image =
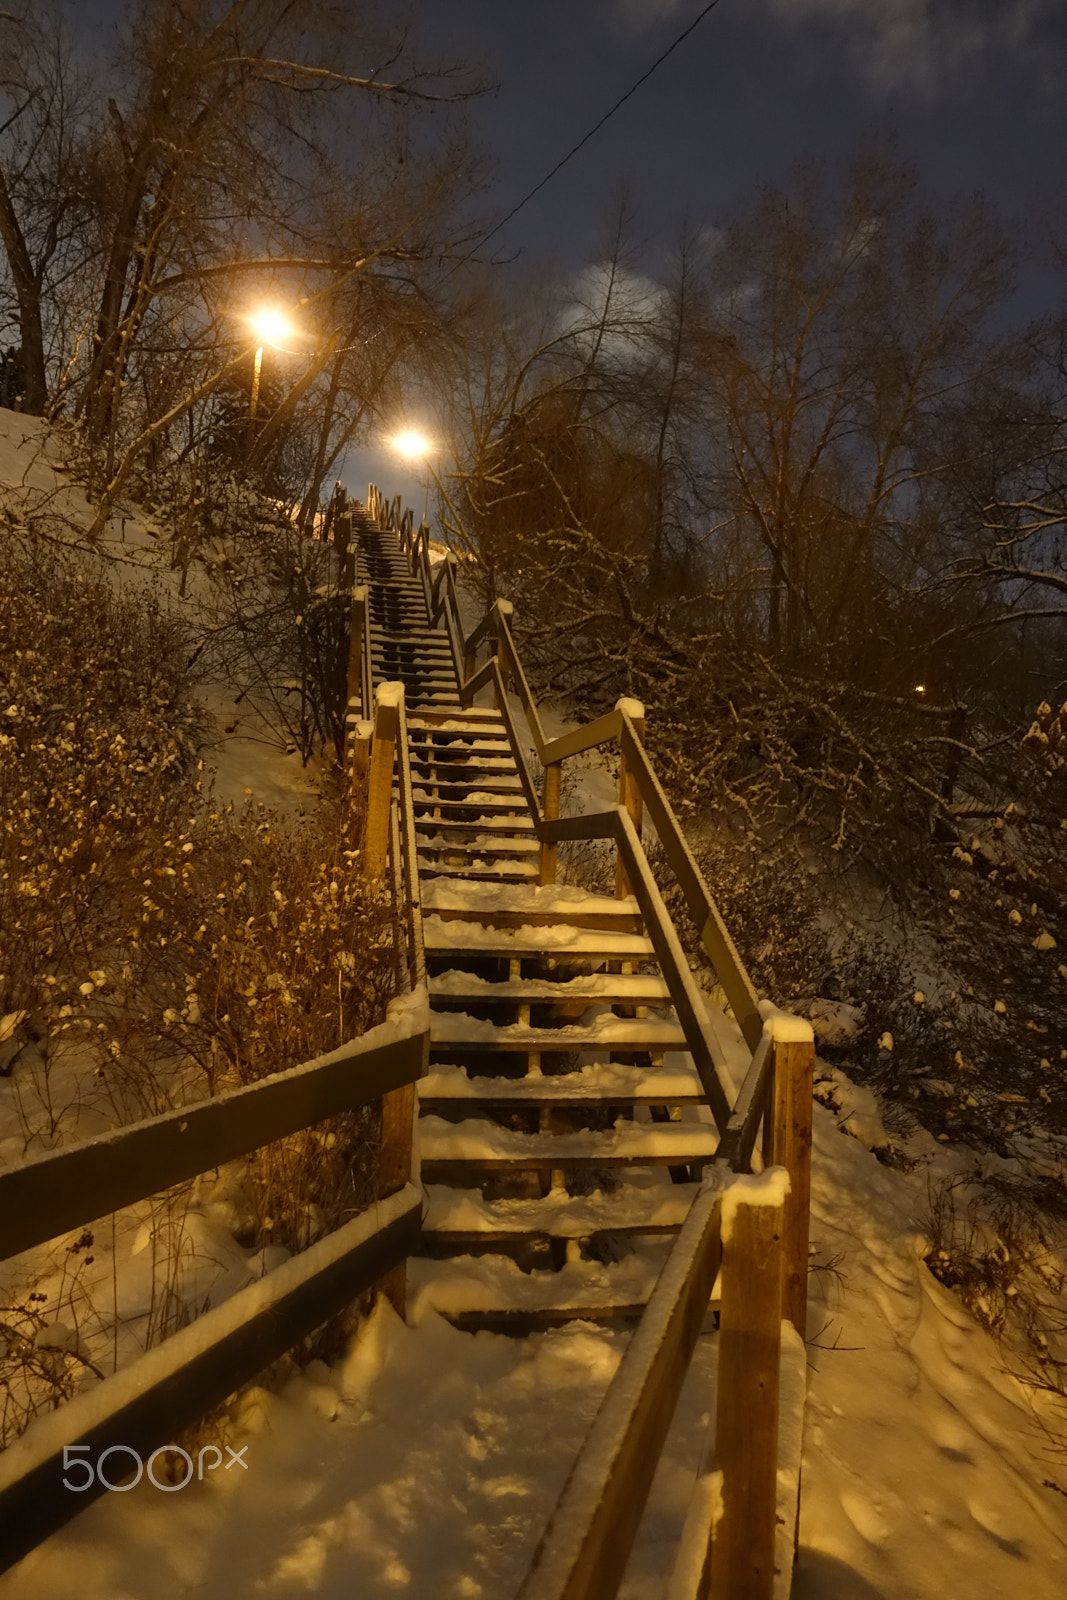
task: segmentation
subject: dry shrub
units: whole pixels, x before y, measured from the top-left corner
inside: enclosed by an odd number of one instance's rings
[[[105,575],[25,536],[0,550],[0,964],[0,1048],[27,1151],[123,1123],[263,1078],[336,1047],[380,1021],[395,981],[395,937],[389,901],[359,879],[360,818],[344,799],[325,801],[307,821],[284,821],[259,808],[220,808],[202,791],[196,755],[201,716],[192,695],[190,640],[151,591],[118,589]],[[185,1221],[218,1180],[240,1189],[238,1242],[299,1250],[367,1204],[376,1183],[377,1112],[357,1110],[295,1134],[214,1175],[156,1196],[151,1204],[152,1289],[141,1337],[146,1348],[194,1318],[207,1304]],[[117,1305],[83,1236],[42,1302],[32,1278],[9,1290],[0,1309],[0,1446],[17,1435],[37,1411],[53,1407],[119,1361]],[[27,1269],[48,1271],[43,1252],[35,1252]]]
[[[1003,1343],[1012,1370],[1026,1382],[1067,1400],[1067,1270],[1067,1205],[1059,1179],[1038,1180],[1007,1174],[950,1178],[930,1186],[926,1222],[932,1246],[926,1264],[941,1283],[954,1290],[977,1321]]]
[[[0,1012],[33,1011],[49,1000],[48,981],[62,970],[90,966],[92,952],[111,937],[121,910],[112,903],[116,881],[154,832],[164,831],[183,801],[183,780],[193,768],[202,722],[191,692],[188,643],[180,623],[166,612],[158,595],[143,586],[122,592],[86,565],[48,545],[12,536],[0,554],[0,793]]]

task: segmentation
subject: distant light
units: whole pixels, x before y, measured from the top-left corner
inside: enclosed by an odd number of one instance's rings
[[[392,437],[390,443],[402,455],[411,459],[421,458],[429,454],[433,447],[431,442],[427,437],[416,430],[407,429]]]
[[[915,692],[918,694],[925,694],[926,690],[926,686],[920,683],[915,685]]]
[[[264,307],[248,318],[251,327],[260,344],[278,348],[297,337],[297,331],[282,312],[274,308]]]

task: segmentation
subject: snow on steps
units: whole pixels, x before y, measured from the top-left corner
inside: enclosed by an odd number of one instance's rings
[[[703,1089],[694,1070],[682,1068],[643,1068],[606,1062],[587,1065],[574,1072],[530,1075],[518,1078],[470,1076],[464,1068],[450,1064],[435,1065],[419,1083],[419,1101],[422,1106],[442,1101],[459,1102],[467,1100],[495,1104],[571,1105],[582,1104],[663,1104],[702,1103]]]
[[[564,1189],[552,1189],[541,1199],[485,1199],[479,1189],[462,1189],[433,1184],[425,1186],[424,1234],[541,1236],[584,1239],[602,1232],[672,1232],[680,1227],[701,1186],[697,1183],[672,1184],[662,1173],[650,1174],[644,1182],[636,1179],[614,1192],[597,1191],[585,1196],[573,1196]]]
[[[447,842],[454,843],[463,835],[475,835],[473,840],[461,842],[477,843],[479,833],[487,839],[497,840],[511,836],[523,836],[523,848],[539,848],[537,841],[533,839],[534,825],[527,815],[498,817],[476,815],[468,819],[451,819],[415,816],[416,830],[436,829],[441,838]],[[464,803],[465,809],[477,812],[478,808],[468,800]]]
[[[451,886],[446,882],[439,882],[423,891],[423,907],[425,911],[451,910],[479,916],[487,910],[505,908],[512,912],[535,913],[539,916],[551,915],[560,921],[573,916],[595,912],[613,917],[626,916],[636,918],[640,915],[637,900],[632,896],[618,899],[608,896],[590,893],[569,885],[558,884],[539,886],[520,892],[510,890],[495,896],[485,890],[473,890],[462,884]]]
[[[492,981],[460,969],[449,969],[433,977],[432,984],[435,1004],[463,1000],[484,1003],[553,1003],[566,1006],[582,1003],[649,1005],[670,1002],[670,988],[661,977],[604,973],[583,974],[567,980],[552,981],[547,979],[527,978]]]
[[[621,1120],[615,1128],[604,1131],[584,1130],[574,1132],[523,1134],[479,1118],[453,1123],[431,1114],[420,1119],[419,1130],[422,1170],[470,1163],[488,1171],[563,1171],[612,1166],[686,1165],[711,1161],[718,1146],[718,1133],[713,1124],[693,1121],[644,1124]],[[427,1175],[434,1179],[443,1176],[441,1170]]]
[[[647,1302],[668,1247],[666,1243],[649,1246],[649,1255],[632,1255],[615,1264],[570,1260],[559,1272],[524,1272],[506,1256],[457,1256],[447,1261],[413,1260],[408,1263],[408,1303],[410,1319],[416,1324],[429,1310],[435,1310],[460,1327],[504,1327],[534,1318],[539,1326],[579,1319],[599,1320],[607,1316],[638,1316]]]
[[[438,873],[451,874],[457,872],[464,878],[471,881],[485,881],[495,883],[501,881],[516,882],[536,880],[539,870],[537,864],[513,859],[473,860],[466,867],[458,868],[451,859],[444,863],[419,855],[418,862],[420,873],[430,875]],[[450,857],[455,855],[454,847],[449,853]]]
[[[462,1043],[464,1049],[516,1051],[631,1050],[657,1051],[686,1049],[686,1036],[678,1023],[657,1019],[620,1017],[611,1012],[601,1012],[586,1020],[556,1027],[536,1027],[519,1022],[500,1025],[459,1012],[435,1013],[431,1015],[431,1045]]]
[[[511,823],[503,824],[490,833],[485,823],[459,824],[446,825],[451,829],[471,834],[473,838],[457,838],[454,832],[445,832],[437,819],[416,820],[419,850],[438,849],[455,853],[460,850],[469,850],[473,855],[496,854],[538,853],[540,846],[535,838],[514,836]],[[437,829],[427,838],[425,829]]]
[[[472,923],[458,918],[447,920],[437,915],[428,915],[424,921],[424,938],[427,954],[470,955],[495,954],[512,959],[524,959],[542,955],[549,959],[586,961],[616,959],[629,961],[650,959],[654,953],[651,941],[640,935],[594,928],[580,928],[557,924],[542,926],[523,924],[501,928]],[[434,882],[423,885],[424,895],[434,888]]]

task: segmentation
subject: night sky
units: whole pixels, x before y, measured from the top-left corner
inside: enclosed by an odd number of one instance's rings
[[[694,227],[720,226],[764,184],[786,185],[797,164],[807,159],[836,168],[866,138],[889,135],[934,196],[982,191],[995,202],[1038,259],[1020,275],[1019,308],[1034,313],[1067,298],[1067,274],[1055,264],[1054,239],[1067,246],[1067,0],[723,0],[593,140],[491,243],[495,256],[573,271],[602,253],[619,199],[625,195],[634,212],[633,238],[643,271],[661,270],[686,218]],[[447,60],[471,64],[498,86],[467,109],[471,135],[484,152],[491,181],[476,200],[476,215],[488,228],[512,208],[702,11],[706,0],[413,0],[410,37],[414,55],[428,65]],[[394,460],[360,452],[345,473],[356,492],[369,469],[400,489],[414,483]]]

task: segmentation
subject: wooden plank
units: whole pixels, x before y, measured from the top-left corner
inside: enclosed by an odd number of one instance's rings
[[[325,1322],[336,1311],[358,1298],[385,1272],[418,1248],[422,1196],[414,1186],[357,1218],[207,1313],[123,1370],[36,1421],[33,1428],[0,1456],[0,1571],[6,1570],[106,1490],[97,1480],[82,1494],[63,1487],[64,1476],[80,1481],[82,1474],[64,1466],[64,1447],[85,1447],[81,1458],[95,1464],[103,1450],[125,1445],[146,1459]],[[132,1458],[123,1454],[109,1467],[113,1483]]]
[[[398,796],[400,816],[401,846],[407,892],[411,986],[416,987],[426,982],[426,968],[418,861],[418,849],[415,824],[409,736],[406,708],[402,702],[398,710],[399,747],[397,754]]]
[[[741,1173],[749,1172],[759,1124],[766,1111],[774,1075],[774,1052],[771,1033],[764,1032],[758,1045],[727,1124],[720,1149],[721,1158],[728,1163],[733,1171]]]
[[[390,699],[382,700],[381,691],[386,688],[397,689],[403,694],[403,685],[378,685],[367,789],[367,806],[362,865],[363,876],[370,881],[380,878],[384,872],[388,858],[390,809],[392,801],[394,756],[398,725],[398,706]]]
[[[542,763],[561,761],[617,738],[621,727],[620,714],[613,710],[595,721],[547,743],[539,753]]]
[[[498,651],[503,666],[509,671],[533,737],[539,760],[546,765],[554,758],[545,756],[547,740],[537,706],[516,649],[509,621],[511,610],[510,605],[507,614],[500,613],[498,629]]]
[[[797,1527],[807,1366],[805,1346],[790,1324],[783,1319],[779,1379],[776,1534],[774,1600],[789,1600],[795,1555],[793,1530]],[[717,1509],[714,1439],[710,1433],[704,1457],[691,1498],[673,1569],[664,1600],[707,1600],[710,1578],[710,1553],[712,1526]]]
[[[626,1350],[589,1435],[568,1478],[516,1600],[613,1600],[622,1578],[663,1445],[708,1304],[719,1261],[720,1195],[708,1184],[694,1202],[660,1274],[644,1314]]]
[[[354,1043],[253,1084],[37,1158],[0,1174],[0,1260],[15,1254],[341,1112],[373,1102],[387,1092],[423,1076],[428,1058],[429,1029],[427,1016],[424,1031],[398,1040],[387,1023]]]
[[[785,1204],[782,1315],[790,1321],[802,1339],[806,1338],[813,1110],[814,1041],[774,1041],[774,1095],[770,1118],[772,1131],[769,1154],[771,1164],[783,1166],[790,1175],[790,1190]]]
[[[705,1090],[711,1111],[720,1132],[728,1126],[732,1088],[725,1074],[725,1057],[712,1032],[703,999],[692,975],[689,964],[629,816],[623,808],[617,806],[615,814],[619,853],[645,919],[647,936],[652,940],[660,966],[669,985],[676,1012],[685,1031],[693,1061]]]
[[[461,701],[464,706],[469,706],[475,694],[493,680],[494,674],[494,669],[498,669],[495,659],[490,659],[472,676],[460,672],[461,696]]]
[[[709,1600],[772,1600],[774,1584],[777,1484],[778,1385],[780,1360],[783,1205],[740,1202],[727,1209],[723,1237],[715,1445],[716,1475],[721,1474],[722,1513],[712,1527]]]
[[[762,1031],[758,997],[652,766],[628,716],[621,712],[621,744],[629,767],[640,789],[646,807],[668,861],[681,887],[691,914],[695,920],[702,944],[711,959],[735,1017],[750,1048],[756,1050]]]
[[[353,589],[350,616],[349,650],[346,699],[349,704],[355,699],[359,700],[360,711],[363,718],[369,715],[368,705],[364,697],[363,671],[364,657],[364,636],[367,629],[368,588],[365,584]]]
[[[633,824],[637,838],[641,837],[643,808],[640,786],[627,755],[628,745],[624,743],[621,750],[619,776],[619,803],[627,812]],[[618,898],[626,898],[632,891],[621,857],[616,861],[616,894]],[[634,736],[643,746],[645,739],[646,718],[626,715],[626,726],[633,731]],[[620,701],[615,708],[621,714],[624,710],[624,702]]]
[[[615,810],[576,816],[553,821],[543,820],[538,827],[539,838],[555,842],[570,840],[589,840],[615,837]]]
[[[541,815],[542,822],[558,820],[560,804],[562,765],[557,762],[548,764],[544,769]],[[558,846],[541,835],[540,854],[540,882],[542,886],[556,883],[558,861]]]
[[[490,662],[498,705],[507,734],[510,752],[515,763],[528,809],[536,824],[540,821],[540,803],[518,735],[498,662],[494,659]]]

